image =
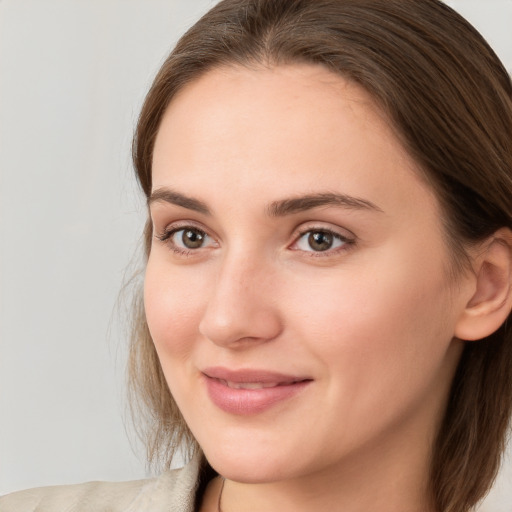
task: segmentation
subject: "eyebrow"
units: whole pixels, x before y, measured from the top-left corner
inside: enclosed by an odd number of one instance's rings
[[[327,193],[316,193],[303,196],[276,201],[270,204],[268,208],[268,212],[270,216],[277,217],[284,216],[324,206],[335,206],[358,210],[368,210],[383,213],[382,209],[373,203],[367,200],[343,194],[326,192]]]
[[[211,215],[211,212],[205,203],[197,199],[186,196],[180,193],[167,188],[160,188],[152,192],[147,202],[149,207],[150,205],[156,202],[165,202],[198,212],[199,213],[207,215]]]
[[[326,192],[324,193],[315,193],[281,200],[272,202],[267,208],[267,213],[272,217],[280,217],[305,211],[320,207],[329,206],[336,206],[349,209],[373,211],[382,213],[384,211],[375,204],[367,200],[344,194]],[[211,215],[211,211],[205,203],[197,199],[185,195],[167,188],[160,188],[152,192],[148,200],[148,206],[156,202],[165,202],[179,206],[206,215]]]

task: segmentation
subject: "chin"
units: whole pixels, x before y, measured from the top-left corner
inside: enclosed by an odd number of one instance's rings
[[[260,447],[256,447],[252,448],[246,447],[242,450],[232,446],[219,444],[218,447],[209,450],[207,446],[203,451],[209,463],[215,471],[227,479],[243,483],[266,483],[286,479],[292,477],[293,469],[290,465],[290,460],[282,454],[273,453]]]

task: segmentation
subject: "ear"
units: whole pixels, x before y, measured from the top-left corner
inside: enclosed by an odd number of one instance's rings
[[[475,279],[471,297],[458,320],[455,330],[455,336],[462,340],[479,340],[495,332],[506,320],[512,309],[512,231],[507,228],[502,228],[480,246],[473,260],[473,275]]]

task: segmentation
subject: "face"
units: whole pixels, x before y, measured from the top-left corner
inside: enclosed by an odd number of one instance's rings
[[[154,148],[153,193],[150,203],[154,232],[145,281],[145,304],[148,324],[168,385],[186,421],[214,468],[228,478],[259,482],[303,476],[346,466],[373,454],[424,458],[440,417],[460,351],[451,339],[462,305],[448,276],[449,257],[436,198],[396,139],[385,117],[363,90],[324,69],[304,64],[266,69],[224,68],[211,71],[182,90],[165,113]]]

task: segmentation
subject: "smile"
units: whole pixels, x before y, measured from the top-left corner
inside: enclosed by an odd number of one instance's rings
[[[241,389],[252,390],[263,389],[294,384],[302,381],[297,381],[290,383],[282,383],[278,382],[272,383],[250,382],[243,382],[243,383],[224,380],[219,379],[219,382],[228,387],[234,389]]]
[[[256,370],[249,370],[235,371],[217,367],[202,371],[208,396],[214,405],[229,414],[242,415],[249,415],[261,413],[281,402],[288,400],[302,391],[313,381],[309,378],[284,375],[271,372]]]

